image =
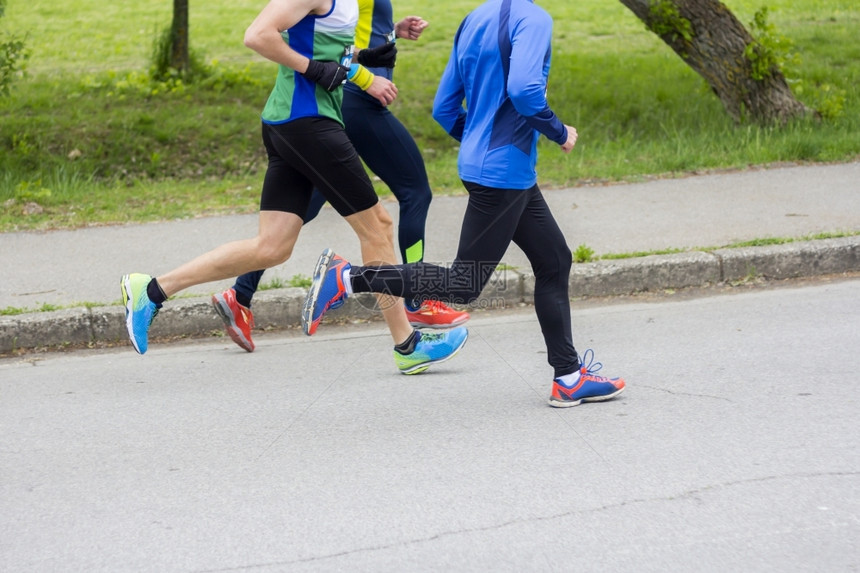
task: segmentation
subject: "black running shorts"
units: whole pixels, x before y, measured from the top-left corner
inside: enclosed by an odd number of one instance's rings
[[[378,202],[378,197],[359,157],[340,123],[328,118],[310,117],[279,124],[262,124],[263,141],[268,155],[268,166],[263,185],[260,209],[293,213],[303,218],[307,210],[313,189],[317,188],[340,215],[345,217],[370,208]]]

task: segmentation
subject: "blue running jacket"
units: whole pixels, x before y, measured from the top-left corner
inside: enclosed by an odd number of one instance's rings
[[[459,175],[462,180],[490,187],[510,189],[527,189],[536,184],[537,141],[540,134],[561,145],[567,140],[567,129],[548,106],[546,93],[551,54],[552,17],[530,0],[489,0],[466,16],[456,34],[452,51],[434,100],[433,117],[450,135],[461,142],[458,160]]]

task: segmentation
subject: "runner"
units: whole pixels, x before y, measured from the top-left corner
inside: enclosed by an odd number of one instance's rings
[[[467,304],[477,299],[512,241],[524,251],[535,273],[535,308],[554,373],[549,405],[568,408],[584,401],[602,401],[618,396],[625,388],[624,380],[595,375],[602,365],[593,361],[593,353],[587,352],[589,364],[584,364],[573,345],[568,284],[573,255],[538,187],[536,174],[537,140],[541,134],[560,145],[563,152],[570,153],[577,140],[576,128],[563,124],[549,106],[545,96],[550,65],[551,16],[528,0],[490,0],[466,16],[455,36],[453,49],[435,97],[433,115],[443,128],[461,143],[458,160],[459,174],[469,195],[456,258],[449,269],[422,263],[354,267],[327,248],[317,263],[302,318],[306,335],[314,334],[324,313],[357,292],[386,293],[415,300],[436,299],[455,304]]]
[[[425,244],[425,224],[432,196],[424,162],[417,145],[409,132],[385,104],[350,82],[344,86],[342,110],[346,133],[364,163],[389,187],[399,203],[398,243],[402,262],[419,262],[423,260]],[[417,16],[408,16],[394,24],[391,0],[359,0],[359,23],[356,31],[355,46],[358,50],[358,62],[366,65],[373,74],[392,80],[397,51],[394,39],[417,40],[429,23]],[[264,271],[258,270],[238,276],[234,286],[212,297],[213,306],[224,322],[226,331],[234,342],[250,353],[255,347],[252,337],[254,318],[250,307]],[[423,328],[450,328],[465,323],[469,318],[468,312],[455,310],[438,301],[427,300],[422,302],[405,301],[407,318],[413,326]],[[316,217],[325,202],[323,194],[315,190],[304,220],[305,225]]]
[[[137,273],[124,276],[121,282],[127,329],[134,348],[141,354],[147,352],[149,326],[166,299],[190,286],[234,276],[254,269],[269,268],[289,259],[307,211],[313,188],[317,188],[358,234],[364,261],[382,263],[395,261],[391,218],[378,200],[371,182],[344,130],[341,112],[342,86],[347,77],[387,104],[397,96],[396,86],[387,79],[373,75],[359,63],[346,67],[341,62],[351,47],[359,10],[355,0],[271,0],[245,32],[245,45],[280,66],[274,88],[262,112],[262,134],[269,162],[262,189],[258,237],[227,243],[157,278]],[[423,334],[408,323],[402,302],[386,294],[377,298],[394,341],[394,358],[400,371],[408,375],[426,370],[431,364],[449,359],[464,345],[469,334],[463,326],[437,334]]]

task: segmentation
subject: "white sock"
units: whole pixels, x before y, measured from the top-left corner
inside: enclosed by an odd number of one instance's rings
[[[350,278],[350,271],[351,267],[347,266],[343,271],[342,276],[342,280],[345,287],[346,293],[346,297],[348,298],[353,295],[353,290]]]
[[[572,387],[578,383],[580,376],[580,372],[581,371],[577,370],[571,373],[557,378],[561,383],[568,387]]]

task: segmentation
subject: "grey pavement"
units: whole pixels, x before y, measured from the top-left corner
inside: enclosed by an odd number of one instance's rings
[[[4,573],[183,572],[630,572],[856,572],[860,566],[860,401],[852,389],[860,364],[860,280],[826,278],[703,296],[601,298],[576,305],[572,313],[577,347],[594,348],[607,376],[624,376],[629,386],[616,400],[561,410],[547,406],[551,376],[539,328],[531,307],[477,314],[469,324],[470,339],[458,357],[419,376],[400,376],[391,360],[390,337],[381,323],[322,327],[313,339],[289,330],[262,336],[254,354],[246,354],[228,339],[152,345],[143,358],[127,348],[31,355],[0,360],[0,568]]]
[[[546,197],[572,249],[585,244],[598,255],[642,253],[679,249],[685,252],[576,264],[570,278],[572,296],[618,295],[640,291],[683,288],[760,277],[776,279],[860,271],[860,236],[807,240],[772,246],[719,249],[743,241],[772,238],[804,239],[819,233],[860,233],[860,162],[831,165],[788,166],[631,183],[545,190]],[[76,230],[0,234],[0,308],[38,309],[44,305],[69,307],[62,310],[0,317],[0,353],[26,348],[120,341],[125,337],[119,286],[120,276],[131,271],[159,275],[225,242],[255,235],[257,215],[203,218],[137,225],[96,227]],[[316,220],[304,229],[290,261],[266,273],[263,284],[274,278],[288,280],[297,275],[308,276],[321,249],[330,246],[349,259],[360,260],[358,244],[347,224],[327,207]],[[167,304],[153,326],[152,337],[203,334],[219,330],[221,324],[209,306],[209,294],[231,286],[231,280],[195,286]],[[427,226],[426,260],[446,264],[455,254],[466,196],[439,196],[432,203]],[[503,258],[509,269],[494,279],[479,304],[490,307],[530,302],[530,268],[522,252],[513,245]],[[253,304],[258,328],[282,329],[298,325],[302,288],[262,290]],[[368,298],[359,298],[334,315],[333,320],[366,319],[375,316]],[[386,205],[397,221],[397,202],[387,201]]]

